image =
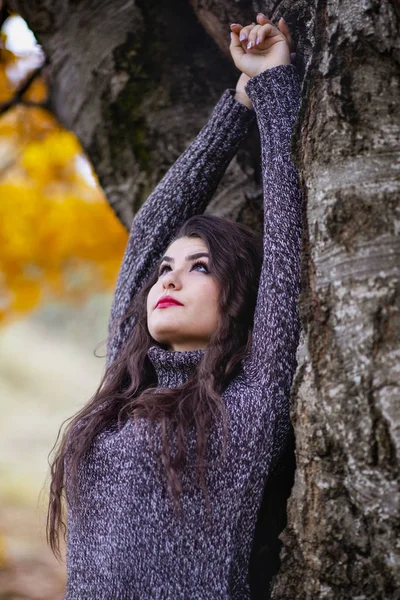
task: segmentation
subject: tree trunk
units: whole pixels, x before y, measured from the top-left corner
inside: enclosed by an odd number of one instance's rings
[[[295,36],[298,68],[303,78],[303,102],[292,154],[298,167],[304,196],[304,232],[301,305],[303,335],[298,354],[299,364],[292,391],[297,469],[288,508],[288,524],[283,534],[282,564],[273,586],[273,599],[375,599],[400,598],[400,503],[399,477],[400,443],[399,366],[399,289],[398,200],[400,183],[399,154],[400,6],[397,0],[305,0],[272,2],[212,0],[126,1],[13,0],[12,7],[26,19],[51,61],[52,105],[62,122],[77,133],[94,166],[112,207],[127,226],[152,188],[200,129],[223,90],[234,85],[238,75],[229,58],[229,22],[249,23],[260,9],[276,22],[283,14]],[[261,229],[261,199],[258,142],[255,129],[229,168],[208,211],[241,220]],[[276,568],[279,545],[266,546],[261,533],[278,529],[266,524],[271,512],[279,512],[289,492],[293,467],[288,468],[281,486],[279,472],[265,494],[251,567],[254,598],[268,598],[267,583]]]
[[[400,172],[399,64],[400,60],[399,27],[400,6],[388,1],[341,2],[333,0],[316,2],[314,21],[314,47],[304,88],[302,122],[296,153],[306,202],[304,218],[305,228],[301,306],[305,345],[293,387],[292,418],[296,435],[297,472],[288,508],[289,525],[284,534],[283,562],[273,590],[273,599],[400,599],[400,510],[399,475],[400,447],[399,359],[399,248],[398,231]]]

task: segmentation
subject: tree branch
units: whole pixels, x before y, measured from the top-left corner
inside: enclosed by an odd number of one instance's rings
[[[51,109],[50,102],[47,100],[43,102],[39,102],[28,100],[21,100],[18,104],[23,106],[30,107],[35,107],[45,109],[51,112],[52,112]]]
[[[33,70],[27,78],[16,91],[13,96],[10,100],[4,103],[0,104],[0,116],[4,114],[8,110],[12,107],[20,103],[38,106],[46,107],[45,105],[46,103],[41,104],[37,103],[32,103],[28,101],[23,101],[22,98],[33,82],[41,73],[43,69],[48,63],[47,58],[41,66]]]

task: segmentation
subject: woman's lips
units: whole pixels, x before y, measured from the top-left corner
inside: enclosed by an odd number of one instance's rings
[[[182,306],[182,305],[175,302],[168,301],[166,302],[160,302],[157,306],[156,308],[166,308],[172,306]]]
[[[170,306],[183,306],[182,303],[179,302],[171,298],[167,298],[167,297],[163,299],[162,299],[157,303],[156,308],[166,308]]]

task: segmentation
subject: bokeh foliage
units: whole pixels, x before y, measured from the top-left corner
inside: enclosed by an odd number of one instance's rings
[[[113,289],[127,238],[127,233],[107,203],[80,145],[74,134],[64,129],[47,108],[47,90],[42,71],[15,103],[2,114],[0,123],[0,324],[7,322],[31,310],[47,300],[58,299],[74,302],[84,300],[90,293]],[[0,106],[4,106],[15,98],[23,80],[30,76],[23,66],[26,56],[17,56],[7,48],[7,37],[3,30],[0,41]]]

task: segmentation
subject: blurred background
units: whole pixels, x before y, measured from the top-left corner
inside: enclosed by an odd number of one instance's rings
[[[64,129],[47,109],[46,62],[40,47],[24,21],[18,15],[12,14],[2,19],[0,46],[0,412],[0,599],[56,600],[63,597],[66,565],[58,563],[46,545],[45,534],[48,493],[49,456],[63,421],[73,415],[94,393],[104,369],[105,340],[112,292],[127,239],[127,232],[113,214],[99,187],[90,165],[74,135]]]

